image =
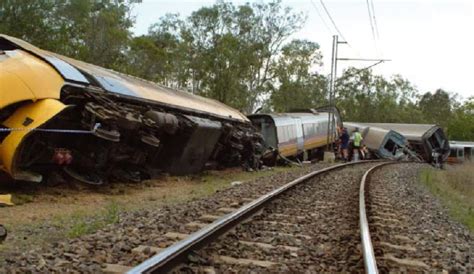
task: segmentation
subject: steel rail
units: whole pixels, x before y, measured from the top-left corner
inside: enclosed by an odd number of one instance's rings
[[[389,164],[393,164],[395,162],[386,162],[375,166],[366,171],[361,179],[360,185],[359,196],[359,221],[361,241],[363,252],[363,256],[365,269],[366,273],[373,274],[379,274],[378,270],[370,234],[366,212],[365,195],[365,186],[367,179],[372,172],[377,169],[381,167]]]
[[[328,172],[350,166],[361,164],[376,162],[380,162],[380,160],[363,161],[353,162],[336,165],[309,173],[286,184],[268,193],[245,205],[233,212],[226,215],[180,241],[161,251],[161,252],[128,271],[129,274],[148,273],[163,273],[171,270],[186,258],[187,254],[194,250],[204,246],[211,241],[224,233],[251,216],[267,203],[293,187],[314,177]]]

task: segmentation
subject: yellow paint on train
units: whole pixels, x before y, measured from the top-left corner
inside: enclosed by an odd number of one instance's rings
[[[314,137],[312,138],[304,141],[304,150],[308,150],[313,149],[320,147],[321,147],[327,144],[327,137]],[[279,145],[279,153],[283,156],[287,157],[292,156],[294,156],[298,154],[298,149],[296,144],[288,144],[284,145]],[[331,138],[331,142],[333,142],[332,140]]]
[[[14,103],[31,100],[32,101],[48,98],[59,98],[61,89],[64,84],[64,81],[58,72],[47,63],[36,57],[24,51],[15,51],[0,60],[0,109]]]
[[[36,102],[27,104],[17,109],[7,120],[3,122],[3,125],[9,128],[38,128],[65,109],[67,106],[54,99],[44,99]],[[12,131],[3,141],[0,145],[0,163],[6,171],[13,175],[15,174],[14,160],[19,147],[22,141],[31,131],[22,130],[18,131]],[[25,127],[25,120],[32,121]]]
[[[291,156],[293,156],[297,154],[297,145],[295,144],[286,144],[288,145],[279,146],[278,150],[281,155],[286,157]]]
[[[327,137],[314,137],[312,138],[304,141],[304,149],[307,150],[308,150],[323,146],[327,144]]]

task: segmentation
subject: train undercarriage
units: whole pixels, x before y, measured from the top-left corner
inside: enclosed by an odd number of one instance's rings
[[[250,123],[235,122],[204,115],[198,115],[182,110],[168,108],[139,100],[135,101],[98,90],[67,86],[63,89],[60,101],[66,108],[40,128],[27,135],[14,161],[15,169],[19,170],[15,179],[31,181],[54,180],[64,176],[69,176],[79,181],[91,184],[102,184],[108,181],[127,181],[136,182],[155,177],[162,172],[179,175],[199,172],[207,166],[220,167],[241,165],[248,169],[257,169],[260,165],[261,136],[254,130]]]

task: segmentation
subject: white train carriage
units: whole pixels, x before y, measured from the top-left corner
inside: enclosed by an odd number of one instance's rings
[[[449,142],[442,128],[433,124],[412,124],[390,123],[360,123],[368,126],[372,126],[395,131],[404,136],[407,140],[411,149],[417,153],[423,160],[429,163],[441,163],[447,160],[449,153]]]
[[[313,157],[328,144],[328,125],[330,112],[326,111],[305,113],[281,113],[259,114],[248,115],[248,117],[261,133],[265,141],[267,148],[277,149],[279,155],[285,157],[300,157],[303,159]],[[334,122],[332,128],[332,133],[329,138],[329,143],[333,143],[337,138],[337,126],[341,126],[341,119],[337,109],[332,117]]]
[[[453,163],[461,163],[466,161],[470,161],[474,160],[474,142],[458,141],[451,141],[449,142],[450,146],[450,154],[448,158],[448,162]]]
[[[344,127],[347,128],[349,133],[353,132],[357,127],[361,133],[363,138],[363,142],[371,152],[375,154],[378,158],[389,159],[398,159],[404,157],[405,153],[405,148],[408,143],[407,139],[399,133],[393,130],[385,129],[378,127],[374,126],[370,126],[359,123],[351,122],[344,122]]]

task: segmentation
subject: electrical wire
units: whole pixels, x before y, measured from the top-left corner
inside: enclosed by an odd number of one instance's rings
[[[373,0],[370,0],[372,11],[373,20],[376,33],[377,37],[377,39],[380,39],[380,37],[377,23],[375,13],[374,5]]]
[[[325,26],[327,30],[331,35],[332,33],[332,32],[329,26],[324,18],[321,13],[319,9],[316,4],[315,4],[313,0],[310,0],[310,1],[312,5],[316,11],[321,20]]]
[[[335,23],[335,22],[329,12],[323,0],[320,0],[321,4],[323,7],[327,15],[332,23],[332,24],[336,30],[339,35],[344,39],[344,41],[348,42],[347,40],[339,29]]]
[[[366,0],[367,7],[369,18],[370,25],[371,29],[372,35],[374,42],[376,50],[377,50],[377,46],[376,39],[375,31],[373,21],[372,13],[371,8],[369,2],[369,0]]]
[[[373,36],[375,50],[379,56],[382,55],[381,51],[378,45],[379,38],[379,34],[378,25],[377,27],[375,12],[373,0],[366,0],[367,8],[369,17],[370,27],[371,25],[372,38]]]
[[[330,20],[335,29],[339,35],[346,43],[349,47],[350,48],[355,52],[357,56],[361,56],[360,52],[354,48],[344,36],[340,30],[337,26],[329,11],[324,3],[324,1],[322,0],[320,0],[320,2],[322,6]]]

